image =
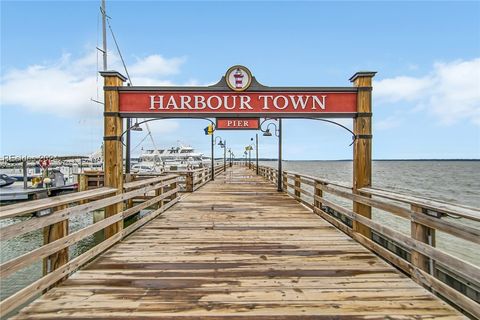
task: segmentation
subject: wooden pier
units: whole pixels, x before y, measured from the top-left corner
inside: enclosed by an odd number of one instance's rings
[[[205,319],[386,319],[459,319],[465,317],[410,278],[300,203],[294,197],[276,191],[274,184],[245,167],[234,166],[194,192],[175,197],[178,189],[174,182],[163,198],[156,192],[165,210],[157,209],[149,222],[136,230],[125,228],[130,234],[60,284],[21,310],[13,319]],[[166,210],[163,200],[170,196],[170,209]]]

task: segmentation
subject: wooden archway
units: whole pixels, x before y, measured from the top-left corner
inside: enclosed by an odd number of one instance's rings
[[[190,118],[206,117],[217,118],[253,118],[266,117],[289,118],[352,118],[355,137],[353,152],[353,191],[359,194],[362,187],[371,187],[372,167],[372,79],[377,72],[358,72],[350,78],[353,87],[270,87],[260,84],[244,66],[234,66],[228,70],[226,75],[215,85],[204,87],[145,87],[123,86],[127,78],[115,71],[106,71],[100,72],[104,79],[104,156],[105,186],[114,187],[121,193],[123,188],[123,148],[121,137],[123,130],[123,118],[139,117],[150,118],[170,116]],[[371,207],[353,201],[353,211],[371,219]],[[354,230],[371,239],[371,230],[364,225],[354,222]],[[122,226],[120,222],[105,231],[106,238],[122,230]],[[121,204],[107,208],[105,216],[107,217],[121,211]]]

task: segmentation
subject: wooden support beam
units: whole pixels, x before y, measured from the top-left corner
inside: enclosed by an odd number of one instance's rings
[[[372,79],[376,72],[358,72],[350,79],[358,89],[357,96],[357,117],[354,118],[353,129],[356,138],[354,142],[353,155],[353,192],[359,194],[358,189],[365,187],[371,186],[372,166],[372,123],[371,119],[372,109]],[[367,218],[371,218],[371,207],[357,202],[353,202],[353,211]],[[355,221],[353,227],[354,231],[358,232],[367,238],[371,238],[371,230],[367,227]]]
[[[185,180],[186,188],[186,192],[193,192],[194,190],[194,177],[193,172],[187,172],[186,175]]]
[[[130,173],[126,173],[125,176],[125,183],[133,182],[135,180],[135,176],[134,176]],[[128,208],[128,209],[133,207],[133,198],[128,200],[127,200],[126,204],[126,208]]]
[[[296,200],[300,200],[301,196],[300,187],[301,189],[301,179],[299,175],[295,175],[294,182],[295,187],[294,190],[295,198]]]
[[[321,198],[323,197],[323,192],[320,188],[321,183],[318,181],[314,181],[314,192],[315,196],[317,196]],[[314,207],[317,208],[321,209],[321,204],[314,196]]]
[[[176,181],[172,183],[170,187],[170,190],[177,190],[178,186],[178,182]],[[176,199],[178,195],[177,192],[174,192],[170,197],[170,202]]]
[[[430,228],[425,225],[412,220],[411,223],[411,237],[414,239],[430,245],[435,247],[435,230]],[[428,273],[430,273],[435,269],[430,267],[430,259],[426,256],[417,251],[413,250],[411,252],[411,263],[416,267]],[[423,215],[423,208],[415,205],[411,205],[411,211],[420,215]]]
[[[88,177],[86,174],[82,173],[81,172],[78,176],[78,192],[87,191],[88,189]],[[78,203],[80,204],[84,204],[88,202],[85,200],[83,200]]]
[[[67,263],[69,259],[68,247],[60,250],[48,256],[43,259],[43,276],[59,268]],[[48,244],[55,241],[60,239],[68,235],[69,231],[69,226],[68,219],[47,226],[43,228],[44,234],[44,244]],[[63,205],[53,208],[54,212],[55,211],[66,209],[68,205]]]
[[[161,196],[164,192],[164,188],[162,187],[155,190],[155,197],[157,197]],[[161,208],[163,206],[164,202],[165,201],[161,200],[156,204],[157,209]]]
[[[119,108],[119,95],[117,90],[106,90],[104,93],[104,169],[105,176],[104,181],[105,186],[117,188],[117,194],[123,193],[123,146],[120,139],[123,131],[123,120],[118,116]],[[100,73],[104,78],[105,87],[121,87],[126,78],[117,72],[105,71]],[[121,231],[123,227],[123,221],[119,221],[105,229],[105,238],[108,238]],[[105,208],[105,218],[112,216],[123,210],[123,203],[118,203]]]

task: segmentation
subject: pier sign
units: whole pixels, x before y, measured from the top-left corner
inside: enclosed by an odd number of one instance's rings
[[[216,118],[216,124],[215,128],[218,130],[259,130],[259,118]]]
[[[357,98],[358,88],[354,87],[268,87],[258,83],[247,68],[242,66],[232,66],[217,84],[204,87],[118,87],[110,89],[118,91],[119,99],[119,112],[121,117],[215,117],[219,116],[248,117],[298,117],[353,117],[357,111]]]
[[[119,90],[119,108],[121,114],[147,114],[151,116],[174,115],[193,117],[197,116],[202,117],[209,115],[228,114],[239,116],[258,115],[270,116],[274,115],[293,116],[304,114],[319,114],[337,116],[350,116],[356,112],[356,92],[331,92],[327,91],[321,92],[297,92],[293,91],[275,92],[252,92],[234,93],[217,91],[213,92],[198,91],[192,92],[162,91],[156,90],[139,92],[131,91],[126,87],[127,91]]]

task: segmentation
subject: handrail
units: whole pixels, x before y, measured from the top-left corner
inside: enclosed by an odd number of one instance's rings
[[[178,177],[177,175],[169,174],[171,175],[162,176],[146,179],[139,180],[130,182],[124,183],[123,190],[127,191],[141,187],[159,182],[168,180],[173,179]]]
[[[480,221],[480,210],[473,207],[448,203],[440,200],[424,198],[416,196],[405,195],[405,194],[389,191],[378,188],[363,188],[358,190],[363,193],[409,204],[419,206],[426,209],[445,214],[470,219],[468,220]]]
[[[309,175],[301,174],[297,172],[291,171],[283,171],[284,175],[286,175],[293,176],[298,175],[304,178],[308,179],[327,185],[331,185],[347,189],[352,190],[352,187],[336,182],[320,178],[311,176]],[[277,171],[276,168],[275,171]]]
[[[163,173],[131,173],[125,175],[124,190],[128,191],[133,188],[139,187],[143,185],[150,184],[156,181],[163,181],[164,179],[168,179],[169,175],[174,175],[182,177],[178,182],[180,186],[180,192],[192,192],[204,185],[211,179],[211,169],[208,165],[207,167],[178,171],[179,170],[171,171],[166,171]],[[100,171],[93,172],[90,172],[79,174],[79,191],[92,190],[99,190],[100,186],[103,186],[104,174]],[[215,177],[224,171],[224,165],[215,165]],[[193,178],[193,187],[189,187],[192,185],[190,174]]]
[[[440,231],[475,244],[480,244],[480,228],[470,225],[462,224],[446,219],[442,219],[442,214],[475,222],[480,221],[480,209],[437,200],[408,195],[376,188],[363,188],[354,193],[352,188],[338,183],[291,171],[284,171],[282,181],[285,192],[326,220],[409,275],[421,285],[439,292],[443,297],[475,317],[480,317],[480,309],[477,301],[473,300],[473,296],[466,296],[467,292],[460,292],[438,277],[439,272],[453,276],[463,283],[469,283],[476,288],[480,288],[480,266],[468,262],[435,246],[435,231]],[[412,232],[409,236],[385,225],[380,221],[375,221],[364,216],[330,198],[324,198],[328,194],[365,205],[402,218],[411,225]],[[366,237],[355,230],[352,226],[353,220],[373,230],[374,234],[401,249],[392,251],[373,238]],[[259,174],[276,184],[277,169],[259,165]],[[411,256],[400,253],[406,250]]]
[[[170,171],[180,176],[184,177],[184,179],[180,181],[182,188],[182,192],[192,192],[196,190],[204,185],[208,182],[211,181],[212,171],[211,167],[207,167],[190,170],[182,171]],[[217,176],[224,171],[224,165],[216,165],[214,169],[215,171],[215,176]]]
[[[81,192],[36,200],[25,203],[26,202],[21,202],[2,207],[0,213],[0,219],[2,219],[20,216],[58,206],[66,205],[77,202],[110,195],[116,192],[115,188],[102,187],[94,190],[89,190]]]
[[[179,175],[165,175],[157,177],[125,183],[123,193],[116,194],[118,189],[105,187],[81,192],[2,207],[1,218],[6,218],[29,214],[39,210],[50,210],[49,215],[33,216],[29,219],[18,219],[0,229],[2,242],[38,230],[42,230],[44,234],[44,245],[12,258],[0,264],[0,277],[5,277],[39,261],[44,260],[44,276],[0,302],[0,317],[3,317],[32,298],[55,285],[84,264],[172,206],[179,200]],[[69,248],[84,239],[100,231],[121,224],[114,234],[92,248],[69,261]],[[68,232],[69,218],[90,214],[96,210],[113,207],[121,209],[117,212],[71,233]],[[145,209],[150,211],[128,226],[124,227],[125,220]]]

